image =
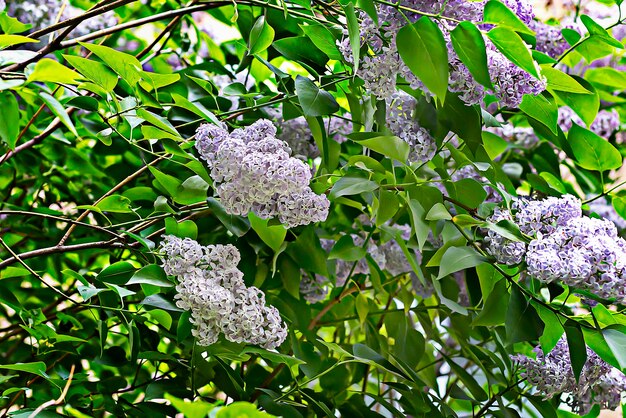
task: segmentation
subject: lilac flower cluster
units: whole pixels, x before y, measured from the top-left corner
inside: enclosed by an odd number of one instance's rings
[[[536,43],[535,50],[542,52],[555,59],[561,56],[569,47],[569,45],[563,36],[561,31],[561,27],[551,25],[535,20],[529,24],[529,28],[536,33]]]
[[[421,163],[431,160],[435,155],[437,148],[435,140],[426,129],[420,126],[418,122],[413,116],[417,103],[415,98],[401,91],[392,94],[387,100],[388,108],[388,112],[386,120],[388,129],[395,135],[410,145],[409,162],[417,162]]]
[[[551,197],[542,201],[517,199],[513,205],[514,214],[498,209],[488,220],[494,223],[507,218],[516,223],[521,232],[532,238],[527,247],[521,242],[515,242],[489,230],[487,240],[488,250],[499,262],[512,265],[525,261],[529,275],[545,283],[557,282],[588,291],[602,298],[614,298],[620,301],[626,301],[626,288],[622,285],[626,280],[626,241],[618,236],[615,224],[610,221],[582,216],[581,202],[569,194],[562,198]]]
[[[582,415],[587,414],[594,405],[598,405],[603,409],[615,409],[619,406],[621,399],[621,393],[626,390],[626,376],[602,360],[597,354],[587,347],[587,359],[577,382],[573,372],[567,340],[562,337],[548,354],[544,354],[540,346],[535,347],[533,351],[536,355],[536,360],[520,354],[511,357],[523,370],[520,375],[536,388],[546,400],[562,394],[568,394],[567,401],[574,411]]]
[[[606,219],[614,223],[617,229],[621,231],[626,229],[626,220],[618,214],[612,204],[609,203],[605,197],[601,197],[603,198],[596,199],[589,203],[589,208],[590,212],[594,213],[602,219]]]
[[[307,121],[303,116],[287,120],[283,119],[281,108],[271,108],[266,111],[269,115],[276,123],[280,130],[276,137],[286,142],[292,151],[292,155],[297,157],[314,159],[320,156],[320,151],[315,142]],[[330,117],[326,124],[328,136],[334,138],[337,142],[342,143],[347,139],[346,135],[352,132],[353,128],[352,122],[348,120],[351,115],[347,114],[345,119],[337,117]]]
[[[327,218],[330,203],[325,195],[317,195],[310,189],[311,173],[310,167],[299,159],[290,157],[290,149],[285,142],[276,138],[276,128],[270,121],[262,119],[247,127],[236,129],[230,133],[224,124],[218,125],[205,124],[200,126],[196,133],[196,148],[211,170],[211,176],[216,186],[216,191],[228,213],[239,215],[247,215],[250,211],[264,219],[276,217],[288,227],[292,227],[322,221]]]
[[[609,110],[604,109],[599,111],[595,119],[589,128],[593,132],[602,137],[607,138],[620,129],[621,124],[619,114],[615,109]],[[574,123],[584,127],[585,125],[581,118],[570,108],[565,106],[559,108],[558,124],[565,133],[570,130]]]
[[[359,76],[364,80],[365,88],[379,98],[389,99],[395,93],[396,79],[401,76],[413,89],[421,89],[430,94],[421,81],[415,77],[401,59],[397,50],[396,39],[398,31],[409,21],[414,22],[420,17],[419,13],[399,11],[394,7],[386,5],[377,5],[379,28],[366,13],[361,13],[361,41],[370,46],[374,54],[363,57]],[[502,106],[517,107],[521,101],[524,94],[538,94],[545,89],[545,81],[536,79],[516,66],[500,53],[490,41],[486,40],[490,76],[494,85],[494,93]],[[443,32],[447,42],[450,65],[450,90],[459,93],[462,100],[469,104],[480,104],[486,95],[485,88],[475,81],[467,68],[458,57],[450,40],[450,32],[456,25],[455,20],[441,19],[438,23]],[[453,0],[445,1],[403,0],[399,5],[411,9],[432,14],[440,14],[447,18],[477,22],[482,20],[485,1]],[[520,19],[527,23],[531,22],[534,16],[531,5],[525,0],[505,0],[504,3],[514,11]],[[353,58],[348,38],[338,45],[346,60],[352,62]]]
[[[198,344],[205,346],[215,343],[222,332],[228,341],[258,345],[268,349],[277,348],[287,337],[287,329],[275,307],[266,305],[264,292],[255,287],[246,287],[243,280],[243,273],[236,268],[241,258],[238,250],[232,245],[216,245],[202,246],[197,242],[189,238],[182,239],[171,235],[165,235],[159,249],[163,259],[163,267],[166,273],[178,279],[176,305],[180,308],[191,312],[190,321],[196,326],[192,333],[198,340]]]

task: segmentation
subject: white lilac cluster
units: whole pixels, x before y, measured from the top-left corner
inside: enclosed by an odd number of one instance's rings
[[[602,298],[614,298],[621,302],[626,300],[626,288],[623,284],[626,280],[626,241],[619,237],[615,224],[609,220],[603,220],[582,216],[581,201],[570,195],[560,198],[551,197],[544,200],[516,200],[513,205],[514,215],[499,208],[488,220],[494,223],[506,218],[517,224],[521,232],[532,238],[527,247],[522,243],[510,240],[490,230],[487,238],[488,250],[499,262],[512,265],[525,261],[528,275],[546,283],[559,282],[569,286],[588,291]]]
[[[539,345],[532,350],[536,355],[536,360],[523,355],[516,355],[511,358],[524,370],[519,374],[536,388],[546,400],[562,394],[568,394],[567,402],[574,411],[582,415],[587,414],[594,405],[599,405],[601,409],[615,409],[620,405],[622,392],[626,390],[626,376],[602,360],[597,354],[587,347],[587,359],[577,382],[573,372],[567,340],[563,337],[546,356]]]
[[[205,346],[215,343],[222,332],[228,341],[258,345],[272,350],[282,344],[287,335],[287,329],[276,307],[266,305],[264,292],[255,287],[246,287],[243,278],[243,273],[236,268],[240,260],[240,252],[233,245],[216,245],[202,246],[197,242],[189,238],[182,239],[171,235],[165,235],[159,249],[163,259],[163,267],[166,273],[178,279],[176,305],[180,308],[191,312],[190,321],[196,326],[192,333],[198,340],[198,344]]]
[[[316,144],[307,121],[303,116],[287,120],[284,119],[280,108],[271,108],[266,111],[279,127],[277,137],[287,143],[292,151],[292,155],[297,157],[314,159],[320,156],[320,151]],[[345,142],[347,138],[346,136],[352,132],[353,126],[348,113],[345,118],[341,118],[332,116],[324,123],[327,130],[327,135],[339,143]]]
[[[309,186],[312,176],[310,167],[304,162],[296,158],[290,157],[291,150],[286,143],[276,137],[276,128],[270,121],[262,119],[247,127],[236,129],[229,133],[225,124],[216,125],[208,124],[201,125],[196,132],[196,148],[211,170],[210,175],[215,183],[216,191],[228,213],[238,215],[246,215],[251,212],[264,219],[277,217],[287,228],[322,221],[327,218],[330,204],[326,196],[315,194]]]
[[[17,18],[20,22],[32,25],[32,30],[36,30],[44,28],[60,21],[79,16],[85,11],[58,0],[12,0],[5,3],[4,1],[0,3],[0,11],[6,11],[9,16]],[[113,11],[109,11],[101,15],[95,16],[86,20],[80,24],[72,31],[71,36],[76,37],[82,36],[117,24],[117,20]]]
[[[409,162],[416,162],[421,163],[429,161],[434,157],[437,147],[435,140],[427,130],[419,125],[419,123],[414,117],[414,113],[417,103],[415,98],[404,92],[400,91],[394,93],[387,99],[388,111],[386,120],[388,129],[396,136],[410,145]]]
[[[620,129],[621,124],[619,114],[615,109],[609,110],[604,109],[599,111],[595,119],[589,128],[591,131],[604,138],[609,138],[614,133]],[[559,108],[558,117],[558,123],[562,130],[565,132],[569,131],[573,125],[575,123],[581,126],[585,126],[585,124],[579,116],[570,108],[565,106]]]
[[[373,54],[363,56],[359,75],[364,81],[365,88],[379,98],[389,99],[396,91],[396,81],[398,77],[402,78],[414,89],[421,89],[428,93],[422,82],[412,74],[399,55],[396,43],[397,32],[409,21],[414,22],[420,17],[419,13],[400,11],[395,7],[387,5],[377,5],[379,28],[366,13],[361,13],[361,40],[371,48]],[[545,89],[545,79],[538,80],[515,65],[496,49],[490,41],[486,40],[489,70],[494,87],[494,94],[502,106],[517,107],[525,94],[537,95]],[[486,95],[485,88],[475,81],[467,68],[461,61],[455,51],[450,40],[450,32],[456,25],[455,20],[441,19],[437,22],[442,30],[447,43],[450,66],[450,90],[459,93],[462,100],[469,104],[480,104]],[[453,19],[481,22],[486,1],[454,0],[449,1],[439,0],[402,0],[398,5],[426,13],[437,14]],[[525,0],[504,0],[505,4],[525,23],[531,22],[534,16],[531,5]],[[338,45],[347,62],[353,61],[349,40],[346,39]]]
[[[603,197],[594,200],[588,204],[589,206],[589,211],[598,215],[601,219],[605,219],[609,220],[614,223],[617,229],[621,231],[626,229],[626,220],[619,215],[611,203],[609,203],[605,197]]]

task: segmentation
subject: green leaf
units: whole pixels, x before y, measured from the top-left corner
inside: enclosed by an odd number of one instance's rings
[[[287,230],[282,224],[276,225],[268,226],[268,220],[259,218],[258,216],[251,212],[250,212],[248,216],[252,229],[257,233],[264,243],[268,245],[274,252],[278,252],[282,245],[286,236]]]
[[[78,78],[81,78],[80,74],[68,68],[56,61],[48,58],[44,58],[37,62],[33,71],[29,76],[26,83],[35,82],[47,82],[65,84],[79,84]]]
[[[496,27],[489,31],[487,35],[499,51],[504,55],[512,62],[538,79],[539,75],[536,64],[532,57],[531,51],[518,34],[510,29],[503,27]]]
[[[74,135],[78,137],[78,133],[71,119],[65,109],[63,105],[53,96],[49,94],[44,92],[40,92],[39,94],[41,98],[54,115],[56,115],[59,119],[70,131]]]
[[[577,383],[583,368],[587,360],[587,354],[585,340],[579,325],[569,320],[564,327],[568,343],[572,369]]]
[[[0,27],[5,34],[10,35],[24,32],[32,28],[32,24],[25,24],[21,22],[16,18],[9,16],[5,10],[0,15]],[[32,39],[27,42],[39,42],[36,40]]]
[[[138,117],[142,118],[153,125],[179,138],[180,138],[180,135],[175,128],[167,119],[153,113],[143,108],[139,108],[141,109],[137,109],[136,113]]]
[[[350,2],[343,7],[346,18],[350,46],[351,46],[353,62],[354,67],[353,70],[355,74],[358,72],[360,60],[360,52],[361,44],[360,27],[355,11],[353,3]]]
[[[247,402],[237,401],[239,402],[234,402],[225,407],[219,409],[216,415],[215,414],[216,418],[270,418],[275,416],[269,414],[265,412],[259,411],[255,405]]]
[[[106,197],[95,206],[104,212],[121,213],[132,213],[130,206],[131,202],[128,198],[123,196],[114,194]]]
[[[364,294],[360,293],[356,296],[355,305],[360,324],[363,324],[367,318],[367,316],[369,313],[369,302],[367,297]]]
[[[410,199],[408,202],[410,210],[411,218],[412,228],[415,233],[418,244],[420,251],[422,250],[428,238],[430,232],[430,228],[428,224],[425,220],[426,213],[424,208],[418,201],[414,199]]]
[[[593,93],[584,87],[571,76],[557,69],[553,68],[549,65],[543,65],[541,68],[541,73],[547,80],[547,88],[550,90],[554,90],[572,93],[583,94],[589,95]]]
[[[205,119],[206,120],[215,124],[219,124],[219,121],[216,116],[199,102],[192,102],[188,100],[184,97],[176,93],[172,93],[172,97],[176,105],[189,111]]]
[[[34,374],[43,378],[48,379],[48,376],[46,372],[46,364],[43,362],[32,362],[30,363],[19,363],[7,365],[0,365],[0,369],[10,370],[21,371],[29,373]]]
[[[331,189],[330,194],[331,199],[335,199],[342,196],[353,195],[359,194],[365,192],[370,192],[375,190],[379,187],[376,182],[360,177],[345,176],[341,178],[335,183]]]
[[[506,27],[517,32],[534,35],[534,32],[528,28],[528,26],[521,21],[514,12],[509,9],[505,4],[497,0],[489,0],[484,8],[484,16],[483,21],[486,23],[492,23],[502,27]]]
[[[472,323],[472,326],[496,326],[504,324],[506,317],[509,297],[505,279],[500,279],[494,286],[491,292],[486,300],[482,309]]]
[[[376,213],[376,218],[375,222],[376,226],[380,226],[392,218],[397,212],[399,208],[399,200],[396,192],[390,191],[384,189],[380,189],[378,199],[378,207]]]
[[[610,328],[602,330],[602,334],[605,340],[616,359],[622,370],[622,371],[626,370],[626,334],[616,329]]]
[[[478,401],[485,401],[488,399],[488,395],[481,386],[476,380],[473,376],[468,373],[467,370],[456,363],[450,358],[444,354],[442,354],[448,364],[454,373],[454,375],[458,377],[469,390],[473,397]]]
[[[595,37],[599,40],[609,45],[619,49],[623,49],[624,47],[622,43],[616,39],[611,36],[601,25],[595,22],[592,18],[584,14],[580,16],[581,23],[582,22],[588,30],[590,35]]]
[[[440,264],[439,274],[437,278],[438,280],[450,274],[463,270],[477,266],[486,261],[484,257],[478,254],[473,248],[467,247],[453,247],[448,248],[443,255]]]
[[[144,267],[137,271],[126,284],[128,285],[137,284],[149,284],[154,286],[165,287],[173,287],[174,283],[170,282],[167,278],[166,274],[161,266],[155,264],[151,264]]]
[[[375,137],[358,140],[359,135],[352,135],[353,140],[363,146],[383,155],[406,164],[410,151],[410,147],[408,143],[401,139],[395,136],[375,136]]]
[[[447,220],[451,220],[452,217],[449,211],[443,203],[438,202],[432,207],[426,215],[425,218],[428,221]]]
[[[309,79],[298,75],[295,83],[296,89],[296,93],[305,116],[313,117],[333,114],[338,111],[340,107],[333,96],[329,93],[319,88]]]
[[[166,299],[162,296],[158,294],[154,294],[147,297],[142,301],[141,300],[140,304],[145,306],[149,306],[165,310],[166,311],[183,312],[183,309],[178,308],[175,304]]]
[[[341,259],[347,261],[357,261],[365,257],[367,253],[367,250],[361,246],[356,246],[353,239],[351,235],[344,235],[337,241],[331,250],[328,259]]]
[[[167,174],[163,173],[150,165],[149,170],[154,176],[159,185],[171,196],[175,196],[177,194],[178,190],[182,183],[182,182],[174,177]]]
[[[585,79],[590,82],[596,84],[619,90],[626,89],[626,74],[623,72],[613,68],[607,67],[600,68],[592,68],[585,72]]]
[[[312,41],[314,45],[327,55],[331,59],[338,60],[342,60],[343,56],[339,51],[336,45],[336,39],[329,29],[322,25],[318,24],[309,24],[300,26],[307,37]]]
[[[266,21],[264,16],[260,16],[256,21],[250,33],[248,45],[249,54],[254,55],[266,50],[272,43],[274,39],[275,31]]]
[[[18,103],[12,92],[6,91],[4,92],[0,92],[0,139],[6,143],[9,149],[14,149],[20,132],[19,125],[20,116]]]
[[[199,400],[187,401],[177,398],[169,394],[165,394],[164,398],[171,402],[172,406],[178,411],[182,413],[186,418],[205,418],[209,412],[215,408],[215,405],[204,402]]]
[[[589,170],[603,171],[620,168],[622,164],[622,157],[619,151],[611,144],[607,141],[591,131],[581,127],[574,123],[568,134],[568,141],[577,164],[583,168]]]
[[[141,63],[133,56],[102,45],[80,43],[80,45],[90,51],[99,58],[131,86],[135,86],[141,78],[140,71],[142,71]]]
[[[574,110],[587,126],[591,125],[595,119],[599,110],[600,104],[599,96],[594,87],[587,81],[581,78],[576,78],[577,81],[585,88],[591,92],[591,94],[578,94],[560,91],[554,91],[554,94],[568,106],[573,110]]]
[[[7,34],[0,34],[0,49],[3,49],[9,46],[17,45],[27,43],[38,43],[39,41],[29,37],[17,35]]]
[[[402,59],[414,75],[418,77],[431,92],[438,97],[441,103],[445,101],[448,84],[449,72],[448,53],[445,39],[437,24],[428,17],[422,16],[416,23],[406,25],[398,31],[396,40],[398,51]]]
[[[245,218],[240,216],[232,215],[226,212],[223,206],[213,197],[208,197],[207,202],[209,207],[213,213],[228,230],[229,232],[238,237],[245,235],[250,228],[249,221]]]
[[[462,62],[464,63],[476,81],[490,89],[494,89],[490,78],[487,60],[486,47],[482,33],[472,22],[465,21],[458,24],[451,32],[451,39],[454,49]]]
[[[63,55],[64,59],[66,60],[87,79],[101,87],[107,92],[112,92],[118,82],[118,76],[108,67],[102,63],[77,56],[67,55]]]
[[[119,261],[103,269],[96,277],[96,279],[102,282],[106,283],[115,284],[119,285],[124,284],[128,281],[135,271],[135,267],[128,262],[124,261]]]
[[[543,333],[543,324],[534,307],[528,301],[517,285],[511,286],[511,294],[506,315],[505,324],[507,334],[506,339],[509,344],[525,341],[536,340]]]
[[[314,228],[310,226],[305,228],[295,241],[291,242],[286,249],[286,253],[303,269],[309,271],[328,277],[328,273],[326,264],[327,254],[322,248],[319,239],[316,235]]]

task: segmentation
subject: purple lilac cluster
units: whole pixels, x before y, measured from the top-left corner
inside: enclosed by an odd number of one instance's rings
[[[266,305],[264,292],[255,287],[246,287],[243,280],[243,273],[236,268],[240,260],[240,252],[233,245],[216,245],[202,246],[197,242],[189,238],[182,239],[171,235],[165,235],[159,249],[163,259],[163,267],[166,273],[178,279],[176,305],[180,308],[191,312],[190,320],[195,326],[191,333],[198,339],[198,345],[206,346],[215,343],[222,332],[228,341],[258,345],[272,350],[282,344],[287,335],[287,328],[275,307]]]
[[[615,224],[609,220],[603,220],[582,216],[581,201],[569,194],[561,198],[550,197],[544,200],[534,200],[518,199],[513,204],[513,215],[499,208],[488,220],[492,222],[508,219],[517,224],[521,232],[532,238],[527,247],[521,242],[517,242],[501,236],[497,232],[489,231],[486,239],[488,250],[499,262],[512,265],[525,261],[529,275],[545,283],[557,282],[588,291],[602,298],[614,298],[619,301],[626,301],[626,288],[622,285],[626,280],[626,241],[619,237]]]
[[[626,220],[619,215],[611,203],[609,203],[605,197],[604,197],[593,200],[593,201],[589,203],[589,211],[596,214],[602,219],[606,219],[614,223],[617,229],[621,231],[626,229]]]
[[[310,167],[304,162],[296,158],[290,157],[291,150],[285,142],[276,138],[276,128],[270,121],[262,119],[247,127],[235,129],[230,134],[225,125],[204,124],[199,127],[196,133],[196,148],[211,170],[211,176],[216,186],[216,192],[229,214],[246,215],[251,212],[264,219],[276,217],[287,227],[293,227],[323,221],[327,218],[330,204],[326,196],[316,194],[308,187],[312,176]]]
[[[563,36],[560,26],[549,25],[543,22],[534,20],[529,24],[529,28],[535,32],[536,36],[536,43],[535,50],[542,52],[555,59],[561,56],[569,47],[569,45]]]
[[[620,117],[617,111],[614,109],[608,110],[604,109],[599,111],[595,119],[589,128],[593,132],[602,137],[609,138],[614,133],[619,130],[621,126]],[[574,123],[584,127],[585,125],[581,118],[570,108],[565,106],[559,108],[558,124],[564,132],[569,131]]]
[[[379,98],[389,99],[396,91],[396,78],[401,77],[414,89],[421,89],[428,93],[424,85],[412,74],[399,55],[396,43],[397,32],[409,21],[414,22],[420,17],[419,13],[399,11],[394,7],[380,4],[377,9],[380,28],[366,13],[361,13],[361,41],[370,46],[374,54],[363,57],[359,76],[364,80],[366,89]],[[490,41],[486,40],[490,76],[494,85],[494,93],[502,106],[516,107],[520,104],[524,94],[537,95],[545,89],[545,81],[536,79],[515,65],[500,53]],[[469,104],[480,104],[487,93],[484,87],[475,81],[467,68],[458,57],[450,40],[450,32],[456,25],[455,20],[440,19],[438,23],[447,41],[450,66],[449,90],[459,93],[462,100]],[[478,22],[482,20],[485,1],[454,0],[444,1],[405,0],[400,2],[401,6],[422,12],[441,15],[451,19]],[[504,2],[524,23],[530,23],[534,16],[531,5],[525,0],[505,0]],[[348,63],[353,61],[349,39],[339,43],[339,47]]]
[[[417,103],[416,99],[408,94],[401,91],[392,94],[387,100],[388,108],[388,112],[386,120],[388,129],[395,135],[410,145],[409,162],[417,162],[421,163],[431,160],[435,155],[437,148],[436,142],[427,129],[420,126],[418,122],[413,116]]]
[[[277,137],[287,143],[292,151],[292,155],[306,159],[314,159],[320,156],[319,148],[316,145],[307,121],[303,116],[287,120],[283,119],[281,108],[272,108],[267,110],[268,114],[276,123],[279,128]],[[335,117],[331,116],[325,124],[328,136],[333,138],[339,143],[345,142],[347,138],[346,136],[352,132],[353,128],[352,122],[349,119],[351,114],[347,114],[344,118]]]
[[[598,405],[603,409],[616,409],[620,404],[622,392],[626,390],[626,376],[602,360],[597,354],[587,347],[587,359],[578,380],[574,377],[570,356],[569,347],[566,339],[562,337],[548,354],[544,354],[540,346],[535,347],[533,351],[536,355],[536,360],[521,354],[512,356],[512,360],[516,362],[523,370],[520,375],[536,388],[546,400],[562,394],[568,394],[567,402],[576,412],[582,415],[587,414],[594,405]]]

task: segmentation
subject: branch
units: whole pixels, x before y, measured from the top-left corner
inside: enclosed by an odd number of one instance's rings
[[[113,240],[101,241],[70,245],[49,247],[35,250],[18,254],[0,262],[0,269],[1,269],[19,262],[18,257],[22,260],[33,258],[46,255],[91,249],[104,248],[124,248],[126,244]]]

